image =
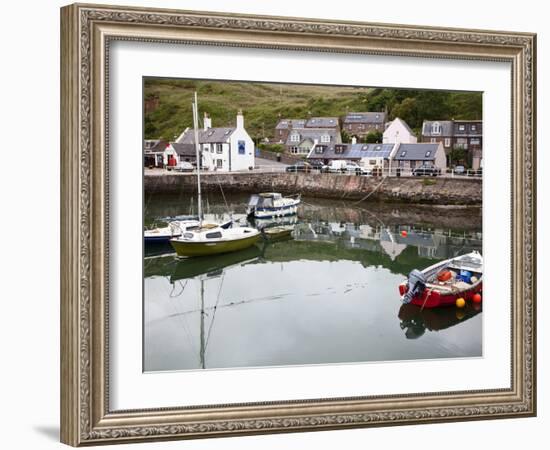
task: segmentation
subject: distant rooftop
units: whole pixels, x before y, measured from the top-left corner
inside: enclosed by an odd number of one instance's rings
[[[378,124],[384,124],[386,120],[386,116],[385,112],[350,112],[345,116],[344,121],[345,124],[361,123]]]
[[[206,130],[203,129],[199,130],[199,143],[224,143],[228,140],[231,135],[235,130],[235,128],[225,127],[221,127],[217,128],[210,128]],[[183,144],[194,144],[195,141],[194,136],[194,129],[188,129],[179,141],[178,143]]]

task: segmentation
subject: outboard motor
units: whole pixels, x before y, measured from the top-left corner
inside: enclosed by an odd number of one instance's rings
[[[407,282],[408,287],[408,291],[403,295],[402,299],[403,303],[407,304],[410,303],[415,296],[423,292],[425,288],[427,280],[422,272],[416,269],[415,269],[410,272]]]

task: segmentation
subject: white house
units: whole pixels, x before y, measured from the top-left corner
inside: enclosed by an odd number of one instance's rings
[[[200,149],[202,154],[202,167],[209,170],[226,171],[232,171],[249,170],[255,166],[254,144],[244,127],[244,117],[240,110],[236,117],[236,127],[211,127],[211,118],[206,113],[204,119],[204,128],[198,132]],[[166,151],[175,151],[178,156],[178,161],[196,161],[193,155],[195,139],[194,129],[187,128]]]
[[[409,143],[417,143],[417,138],[414,133],[411,129],[406,122],[399,118],[397,118],[390,122],[383,133],[383,143],[391,143],[395,144],[402,143],[408,144]]]

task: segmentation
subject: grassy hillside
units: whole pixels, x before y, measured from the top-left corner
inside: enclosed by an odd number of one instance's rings
[[[187,127],[192,125],[191,103],[194,91],[198,93],[201,123],[203,112],[209,112],[213,126],[234,126],[236,112],[243,109],[246,129],[253,138],[271,137],[278,118],[306,118],[310,116],[344,116],[348,111],[388,111],[391,120],[397,114],[415,128],[420,127],[423,119],[436,119],[456,118],[473,119],[481,117],[481,94],[384,89],[255,83],[147,78],[144,84],[144,99],[158,98],[159,107],[145,115],[145,139],[163,138],[172,141]]]

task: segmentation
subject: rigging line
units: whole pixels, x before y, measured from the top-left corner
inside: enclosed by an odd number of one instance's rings
[[[378,185],[369,193],[366,196],[359,200],[351,204],[354,205],[361,203],[369,197],[380,187],[387,177],[387,176],[388,175],[384,176]]]
[[[216,175],[216,180],[220,188],[221,193],[226,207],[226,209],[230,216],[230,219],[233,220],[232,218],[232,214],[225,196],[223,188],[219,179],[218,175]]]

